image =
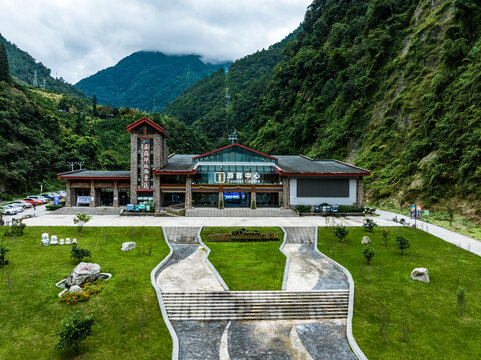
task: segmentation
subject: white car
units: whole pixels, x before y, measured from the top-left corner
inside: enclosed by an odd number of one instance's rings
[[[17,200],[12,202],[12,205],[20,206],[24,208],[24,209],[27,208],[31,208],[33,206],[32,204],[27,202],[23,200]]]
[[[19,213],[24,211],[23,207],[19,206],[9,205],[4,205],[2,213],[5,215],[15,215]]]

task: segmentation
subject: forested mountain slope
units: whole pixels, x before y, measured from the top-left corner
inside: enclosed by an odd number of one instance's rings
[[[72,85],[64,81],[62,78],[56,79],[51,76],[51,70],[44,66],[41,62],[37,63],[31,55],[20,49],[14,44],[10,42],[0,34],[0,44],[4,45],[8,54],[10,71],[11,76],[24,83],[24,84],[33,85],[35,71],[37,71],[37,81],[39,87],[45,85],[45,89],[67,94],[71,96],[74,96],[86,98],[86,96],[83,92]]]
[[[151,112],[157,112],[163,109],[167,103],[173,100],[185,90],[197,81],[222,67],[230,65],[228,63],[215,65],[202,62],[199,55],[166,55],[160,52],[140,51],[126,57],[113,66],[103,70],[78,82],[75,86],[90,96],[96,95],[99,103],[106,104],[116,107],[127,106]]]

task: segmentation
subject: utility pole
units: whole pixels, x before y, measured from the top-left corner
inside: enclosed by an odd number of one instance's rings
[[[236,132],[234,128],[234,132],[230,135],[228,136],[228,140],[232,141],[232,144],[238,140],[238,137]]]

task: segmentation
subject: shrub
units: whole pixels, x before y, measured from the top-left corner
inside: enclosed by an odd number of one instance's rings
[[[71,249],[71,256],[73,259],[77,259],[79,263],[85,258],[90,257],[91,257],[91,253],[89,250],[78,248],[77,245],[73,245]]]
[[[56,350],[72,348],[78,356],[80,352],[79,349],[80,345],[92,332],[92,327],[94,324],[94,320],[92,315],[84,315],[81,310],[75,310],[61,320],[61,327],[56,332],[60,339],[55,347]]]
[[[223,200],[220,200],[219,203],[219,209],[223,209],[224,208],[224,204]]]
[[[397,236],[396,237],[396,248],[400,249],[401,251],[401,255],[403,255],[404,250],[408,249],[410,247],[409,240],[404,237],[400,235],[399,235]]]
[[[353,205],[339,205],[338,210],[338,212],[343,213],[347,213],[351,212],[360,213],[364,212],[364,207],[361,207]]]
[[[253,200],[251,206],[252,209],[256,209],[256,202],[257,201]]]
[[[375,254],[373,248],[369,245],[367,245],[364,249],[362,253],[365,258],[366,258],[368,266],[370,263]]]
[[[461,287],[459,287],[456,293],[459,311],[459,316],[462,317],[466,306],[466,292],[465,288]]]
[[[26,226],[27,225],[23,223],[21,219],[19,220],[13,220],[12,222],[11,229],[6,231],[6,235],[15,237],[23,235],[24,230]]]
[[[79,233],[81,233],[82,229],[85,224],[86,223],[91,220],[92,217],[90,215],[84,214],[77,214],[73,221],[74,221],[75,224],[77,224],[77,228]]]
[[[344,238],[348,235],[349,232],[345,226],[341,225],[338,225],[334,227],[333,230],[334,235],[338,238],[340,242],[343,242]]]
[[[362,226],[368,231],[371,232],[373,232],[374,227],[378,226],[377,225],[373,220],[369,218],[365,218]]]
[[[9,250],[2,244],[0,244],[0,267],[8,264],[8,260],[5,258],[6,254]]]
[[[303,205],[298,205],[296,208],[297,212],[300,213],[310,213],[311,211],[311,206]]]
[[[387,247],[390,234],[391,229],[386,227],[385,227],[381,229],[381,231],[383,239],[384,245]]]
[[[52,204],[46,205],[46,210],[49,211],[54,211],[59,209],[65,207],[65,201],[63,201],[58,204],[60,205],[56,205]]]
[[[91,295],[95,294],[101,291],[103,287],[103,283],[98,281],[94,282],[88,283],[82,287],[83,291],[78,293],[72,293],[68,291],[64,293],[59,297],[58,302],[65,303],[69,305],[87,301]]]

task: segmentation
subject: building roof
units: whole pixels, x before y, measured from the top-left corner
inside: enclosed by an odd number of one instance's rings
[[[155,123],[151,120],[146,117],[141,117],[143,118],[139,119],[133,123],[126,127],[127,131],[132,132],[141,125],[146,124],[150,126],[159,132],[164,134],[165,136],[169,136],[169,133],[165,130],[159,125]]]
[[[130,180],[130,171],[96,171],[84,169],[80,169],[82,170],[77,170],[58,174],[58,179],[104,179],[108,180],[111,179],[126,180]]]
[[[201,155],[197,155],[192,158],[192,160],[195,160],[215,153],[233,147],[237,147],[254,153],[261,156],[268,158],[272,160],[277,161],[278,159],[274,157],[255,150],[243,145],[237,143],[233,143],[233,144],[228,145],[211,151]]]
[[[370,171],[365,169],[336,160],[319,160],[311,159],[305,156],[299,155],[279,155],[278,168],[275,170],[281,175],[292,175],[317,176],[315,175],[324,176],[366,176],[370,175]]]
[[[161,169],[154,169],[154,174],[175,175],[186,175],[195,174],[195,168],[197,164],[193,162],[193,158],[197,155],[182,155],[174,154],[169,156],[167,165]]]

